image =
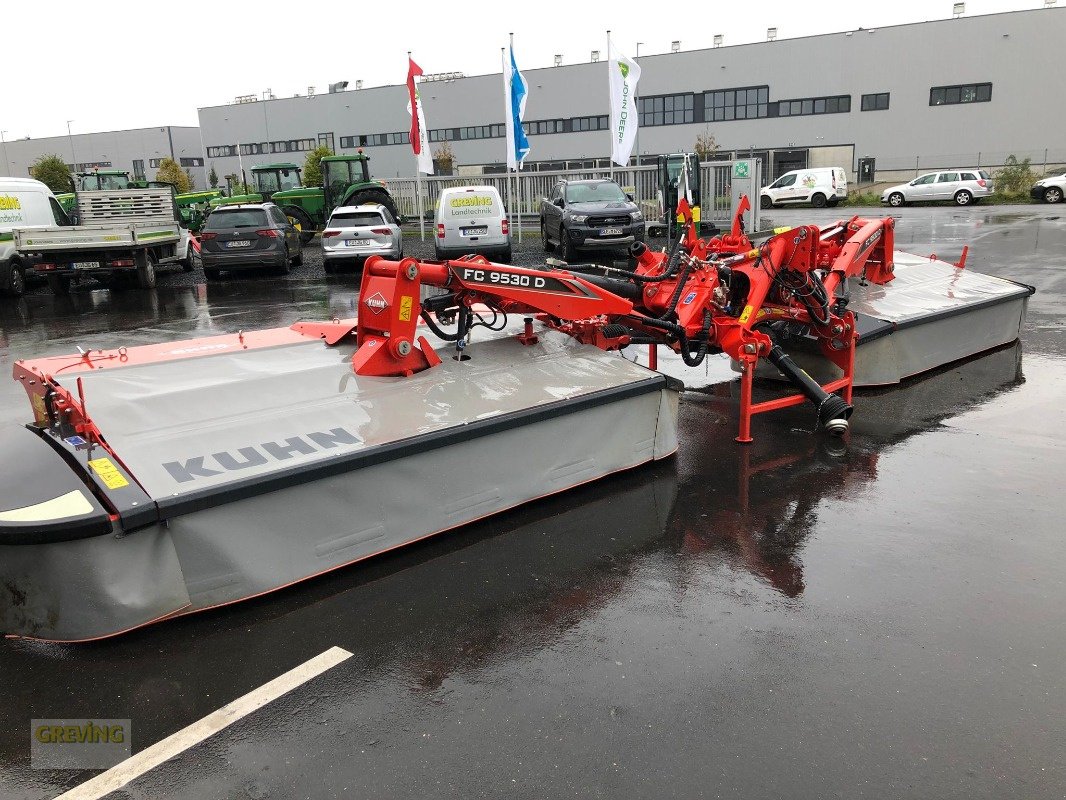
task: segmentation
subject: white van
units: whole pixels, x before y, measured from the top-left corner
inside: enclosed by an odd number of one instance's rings
[[[26,272],[33,268],[15,251],[14,229],[53,227],[70,223],[51,190],[42,182],[32,179],[0,177],[0,293],[11,296],[20,296],[24,293]]]
[[[435,253],[437,261],[471,254],[482,254],[490,259],[503,263],[510,263],[512,254],[509,223],[499,192],[493,186],[463,186],[443,189],[437,205],[435,220]]]
[[[770,185],[760,191],[760,207],[764,209],[772,208],[776,205],[809,203],[816,208],[836,205],[847,197],[847,182],[846,171],[839,167],[796,170],[785,173]]]

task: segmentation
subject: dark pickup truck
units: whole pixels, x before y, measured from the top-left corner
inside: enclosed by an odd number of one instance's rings
[[[597,250],[626,248],[636,241],[645,241],[645,223],[639,208],[613,180],[562,180],[554,187],[549,197],[542,200],[540,214],[541,235],[546,251],[555,248],[559,258],[568,262],[576,250]]]

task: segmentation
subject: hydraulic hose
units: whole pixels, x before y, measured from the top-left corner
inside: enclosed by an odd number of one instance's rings
[[[827,393],[810,375],[800,368],[782,348],[775,344],[771,348],[767,357],[786,377],[792,383],[817,407],[819,423],[831,434],[842,435],[848,430],[848,418],[852,415],[853,407],[837,395]]]

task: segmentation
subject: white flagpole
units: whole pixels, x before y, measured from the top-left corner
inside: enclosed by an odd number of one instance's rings
[[[520,171],[522,168],[522,162],[517,163],[514,179],[515,181],[515,196],[517,203],[514,213],[513,220],[516,220],[519,244],[521,241],[522,236],[521,221],[521,190]],[[510,52],[513,58],[513,32],[509,34],[509,40]],[[517,129],[514,136],[515,143],[517,140]],[[509,70],[510,64],[508,61],[507,67]],[[512,115],[516,110],[512,109]],[[513,74],[510,79],[513,81]],[[518,124],[522,124],[519,119]]]
[[[609,135],[609,140],[612,144],[612,148],[608,152],[609,167],[611,180],[614,176],[613,140],[613,130],[611,130],[610,117],[609,111],[608,125]],[[609,72],[611,68],[611,31],[607,29],[607,66]],[[610,71],[609,74],[609,81],[608,88],[610,101]]]
[[[425,222],[424,217],[421,172],[416,166],[416,207],[419,219],[420,227],[420,240],[425,242]]]
[[[510,87],[511,79],[508,72],[509,68],[506,48],[501,47],[501,68],[505,93],[505,157],[504,161],[506,181],[507,204],[508,218],[511,219],[513,211],[513,202],[511,176],[509,164],[511,157],[511,151],[514,147],[513,136],[507,136],[507,130],[511,127],[512,113],[510,95]]]

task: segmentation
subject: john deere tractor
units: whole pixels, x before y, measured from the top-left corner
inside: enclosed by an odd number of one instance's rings
[[[333,209],[340,206],[379,203],[385,206],[398,221],[399,217],[394,201],[384,183],[370,179],[368,164],[369,158],[363,153],[352,155],[327,156],[320,159],[324,186],[283,189],[272,194],[271,201],[280,207],[295,226],[300,229],[303,241],[309,241],[317,230],[323,228]]]

